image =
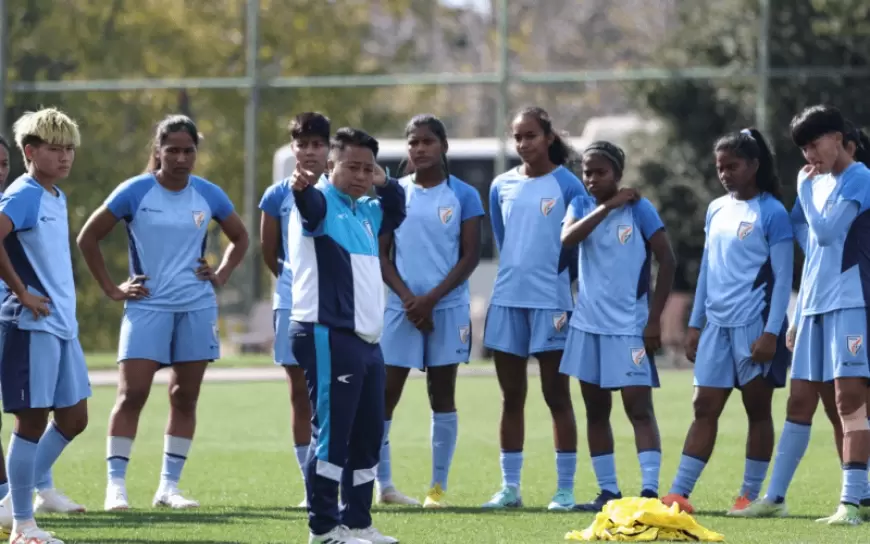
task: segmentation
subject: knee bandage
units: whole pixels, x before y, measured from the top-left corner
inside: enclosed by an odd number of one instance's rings
[[[849,414],[841,415],[841,419],[844,433],[866,431],[870,430],[870,424],[868,424],[867,415],[867,407],[866,403],[862,403],[860,408]]]

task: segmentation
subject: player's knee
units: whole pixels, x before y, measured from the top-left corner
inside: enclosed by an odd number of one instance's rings
[[[841,416],[843,431],[845,433],[861,432],[870,430],[870,426],[867,419],[867,406],[864,399],[860,399],[860,402],[857,402],[858,406],[853,410],[849,411],[850,406],[846,405],[842,406],[838,405]]]
[[[643,426],[651,424],[655,419],[654,411],[651,403],[643,402],[637,402],[626,408],[626,414],[631,424],[636,427],[639,426]]]
[[[506,391],[504,392],[502,406],[504,412],[510,414],[521,414],[524,412],[525,402],[525,393],[522,391]]]
[[[139,413],[144,406],[149,394],[149,390],[146,388],[127,388],[120,391],[116,402],[117,410],[125,412],[132,412]]]
[[[568,411],[573,411],[573,408],[569,388],[563,388],[560,383],[544,389],[543,394],[545,402],[552,413],[560,413]]]
[[[186,414],[194,414],[196,409],[199,393],[198,388],[191,388],[183,387],[178,384],[171,388],[169,393],[170,401],[170,405],[173,410]]]
[[[814,414],[817,407],[818,399],[816,395],[797,394],[793,391],[790,395],[787,402],[787,419],[794,422],[807,423],[811,422]]]
[[[718,402],[711,398],[699,395],[693,399],[693,410],[695,420],[717,420],[721,412],[721,409]]]
[[[765,403],[761,403],[757,404],[746,404],[746,413],[749,424],[765,424],[770,423],[772,426],[772,413],[769,404]]]

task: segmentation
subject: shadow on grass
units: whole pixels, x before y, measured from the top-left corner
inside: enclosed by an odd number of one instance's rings
[[[89,528],[97,529],[112,528],[121,530],[139,528],[151,524],[188,524],[227,525],[264,520],[295,522],[307,522],[307,515],[304,510],[296,508],[271,508],[227,507],[228,508],[172,511],[168,510],[136,510],[125,512],[93,512],[77,515],[53,515],[45,516],[45,524],[48,529],[57,531],[65,529],[79,530]]]
[[[811,520],[813,521],[826,516],[824,515],[795,515],[791,514],[786,518],[742,518],[734,516],[730,516],[724,511],[709,511],[703,510],[701,511],[697,511],[692,515],[696,517],[698,516],[718,518],[723,518],[731,520],[748,520],[750,521],[760,519],[771,521],[781,520],[785,521],[791,519]]]
[[[118,539],[110,538],[101,538],[98,540],[66,540],[66,542],[73,544],[112,544],[116,543],[121,544],[145,544],[178,543],[179,539],[169,540],[163,540],[119,538]],[[185,538],[182,542],[186,544],[241,544],[241,541],[204,540],[194,540]],[[276,543],[281,541],[275,541]]]

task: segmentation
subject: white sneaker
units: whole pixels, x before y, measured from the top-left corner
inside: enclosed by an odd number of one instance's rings
[[[389,536],[385,536],[372,526],[365,529],[350,530],[351,535],[355,537],[369,542],[372,544],[398,544],[399,540]]]
[[[383,489],[379,489],[377,502],[380,504],[389,504],[411,506],[421,506],[421,503],[417,500],[411,497],[409,497],[398,491],[394,486],[391,486]]]
[[[130,508],[125,484],[123,480],[112,480],[107,484],[106,495],[104,505],[104,510],[109,511],[124,511]]]
[[[366,540],[362,540],[351,535],[351,534],[347,527],[343,526],[338,526],[329,532],[321,535],[316,535],[310,532],[309,540],[309,544],[372,544],[372,542]]]
[[[12,513],[11,500],[7,494],[7,497],[0,501],[0,530],[6,533],[12,532],[13,524],[13,518]]]
[[[62,540],[57,539],[53,534],[40,529],[32,522],[27,526],[18,529],[10,533],[9,544],[64,544]]]
[[[56,489],[47,489],[38,492],[34,502],[34,513],[61,513],[65,514],[74,513],[82,513],[86,512],[86,508],[82,505],[76,503]]]
[[[154,498],[152,504],[155,508],[161,506],[176,509],[186,509],[197,508],[200,506],[197,501],[183,497],[178,489],[170,487],[159,489]]]

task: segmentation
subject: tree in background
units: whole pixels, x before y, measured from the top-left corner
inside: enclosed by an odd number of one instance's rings
[[[680,261],[676,287],[693,290],[703,247],[703,224],[708,202],[724,193],[716,178],[711,146],[720,135],[754,125],[756,92],[753,80],[709,80],[644,82],[631,89],[638,102],[653,115],[664,119],[668,127],[662,136],[636,142],[633,155],[638,183],[646,195],[657,201]],[[866,0],[771,0],[770,55],[772,68],[817,67],[870,66],[870,3]],[[758,0],[721,0],[714,2],[681,2],[678,14],[679,26],[657,54],[668,67],[711,66],[743,68],[756,66],[760,14]],[[791,141],[788,126],[792,116],[806,106],[823,102],[835,104],[859,126],[870,126],[870,103],[866,99],[870,81],[866,78],[777,78],[770,80],[769,139],[774,146],[788,208],[794,201],[796,173],[805,162]]]
[[[25,0],[9,3],[9,81],[194,77],[237,77],[245,74],[245,0],[109,0],[102,2],[57,2],[53,0]],[[243,141],[245,93],[232,90],[191,89],[166,91],[80,92],[10,95],[6,105],[9,123],[24,111],[46,105],[57,105],[81,122],[82,142],[71,177],[64,185],[70,204],[71,235],[75,237],[86,219],[118,183],[143,171],[149,154],[148,145],[156,122],[166,115],[188,109],[204,135],[196,173],[222,185],[238,207],[242,206],[244,163]],[[382,73],[384,64],[364,51],[372,32],[365,2],[324,2],[320,0],[261,1],[260,54],[263,76],[295,76]],[[380,89],[265,89],[261,94],[261,113],[258,122],[258,194],[271,182],[272,153],[287,140],[285,127],[292,114],[302,109],[325,111],[336,124],[359,124],[372,131],[399,130],[409,113],[390,101],[378,100]],[[122,306],[108,302],[74,250],[82,342],[86,350],[115,350]],[[127,272],[126,239],[122,228],[116,228],[105,251],[112,276],[120,282]],[[23,171],[19,159],[13,177]],[[252,251],[248,259],[260,257]]]

